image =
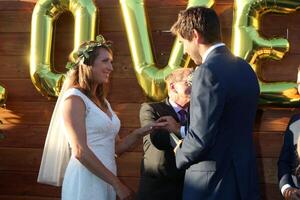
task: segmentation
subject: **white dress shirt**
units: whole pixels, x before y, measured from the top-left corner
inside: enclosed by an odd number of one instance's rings
[[[188,110],[186,107],[185,109],[180,106],[170,99],[169,98],[169,102],[175,111],[179,119],[180,119],[180,114],[178,112],[183,109],[187,112],[188,112]],[[180,134],[183,139],[185,135],[185,126],[181,126],[180,129]]]

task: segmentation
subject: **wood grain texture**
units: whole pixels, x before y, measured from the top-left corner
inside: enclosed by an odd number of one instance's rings
[[[60,200],[60,198],[52,197],[44,197],[40,196],[42,197],[36,196],[27,196],[19,195],[21,196],[9,195],[0,195],[0,200]]]
[[[0,119],[3,123],[0,127],[0,132],[4,134],[5,139],[0,141],[0,200],[60,200],[60,189],[36,183],[37,173],[39,167],[43,146],[52,112],[55,104],[55,99],[48,99],[37,92],[31,81],[29,72],[30,36],[32,12],[37,0],[0,0],[0,7],[0,84],[6,87],[8,91],[7,109],[0,108]],[[130,53],[125,27],[118,0],[95,0],[96,4],[99,9],[97,31],[113,42],[114,58],[114,71],[111,76],[110,82],[107,86],[109,90],[108,98],[122,122],[120,136],[124,137],[139,126],[139,114],[140,104],[147,100],[137,82]],[[263,107],[258,110],[253,135],[257,156],[257,161],[262,199],[267,200],[277,200],[282,199],[277,184],[277,161],[283,140],[283,134],[290,118],[294,114],[299,113],[300,109],[274,108],[267,108]],[[300,12],[285,15],[270,13],[262,17],[260,34],[268,39],[276,37],[288,38],[290,45],[290,50],[281,61],[266,60],[262,62],[262,75],[265,81],[295,81],[300,61],[300,23]],[[168,31],[176,19],[179,10],[185,9],[187,0],[145,0],[145,8],[148,19],[149,30],[155,64],[159,68],[166,66],[174,40],[173,36]],[[60,16],[55,23],[56,31],[51,65],[59,72],[64,72],[69,53],[73,49],[74,31],[74,21],[72,15],[67,12]],[[136,191],[139,183],[139,172],[142,155],[142,141],[140,141],[126,153],[117,159],[119,176],[132,190]],[[214,8],[220,17],[223,40],[230,49],[231,46],[232,27],[233,17],[233,0],[215,0]]]
[[[40,162],[42,153],[42,149],[20,148],[0,148],[0,159],[1,163],[3,163],[0,167],[0,171],[11,171],[34,172],[38,172],[40,166]],[[117,158],[118,175],[124,177],[140,177],[140,165],[142,157],[142,152],[127,152]],[[257,158],[257,162],[260,180],[261,183],[270,183],[277,184],[277,158],[262,157],[264,158]]]

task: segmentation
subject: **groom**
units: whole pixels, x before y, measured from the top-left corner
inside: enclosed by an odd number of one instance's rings
[[[176,149],[176,164],[179,169],[186,169],[183,196],[183,200],[197,200],[201,199],[218,200],[259,200],[258,184],[256,172],[256,162],[252,134],[259,93],[259,87],[256,75],[249,64],[240,58],[234,56],[221,41],[221,37],[219,20],[214,10],[204,7],[192,7],[179,13],[177,22],[172,27],[171,31],[178,36],[184,47],[184,50],[199,67],[193,72],[189,125],[184,129],[170,117],[162,117],[160,121],[166,121],[168,130],[185,134],[183,141]]]

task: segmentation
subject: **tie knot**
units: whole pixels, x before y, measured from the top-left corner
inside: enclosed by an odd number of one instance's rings
[[[182,108],[179,112],[178,110],[178,114],[180,115],[180,120],[181,122],[185,122],[187,117],[187,111],[183,109]]]

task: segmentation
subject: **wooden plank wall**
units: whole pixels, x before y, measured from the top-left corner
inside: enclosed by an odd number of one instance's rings
[[[0,84],[6,87],[8,91],[7,109],[0,109],[0,119],[3,123],[0,127],[0,131],[5,135],[5,139],[0,141],[0,200],[48,200],[59,199],[61,189],[35,183],[39,166],[43,145],[55,100],[49,100],[38,93],[31,82],[29,75],[29,61],[31,16],[36,0],[9,0],[0,2]],[[98,0],[96,5],[100,8],[99,17],[99,32],[114,42],[114,71],[109,86],[110,90],[109,99],[122,121],[121,135],[124,136],[139,125],[138,115],[140,104],[146,100],[137,82],[134,73],[124,26],[121,16],[118,0]],[[291,116],[300,111],[292,108],[259,108],[256,120],[254,136],[256,146],[262,195],[263,199],[270,200],[281,199],[277,184],[277,169],[276,164],[283,138],[283,133]],[[265,79],[270,81],[289,80],[296,81],[297,67],[300,63],[300,41],[299,37],[300,29],[300,13],[295,13],[288,15],[269,14],[262,19],[262,34],[268,37],[278,36],[286,38],[288,32],[288,38],[291,44],[291,52],[281,61],[264,61],[263,66],[263,74]],[[186,7],[186,0],[145,0],[146,9],[149,17],[149,24],[151,28],[155,54],[158,67],[166,65],[174,37],[166,32],[177,18],[178,11]],[[54,65],[57,70],[63,71],[68,55],[72,48],[73,38],[73,20],[71,14],[66,13],[61,16],[56,23],[57,27],[54,56]],[[139,166],[142,153],[142,145],[140,141],[138,146],[133,148],[118,159],[118,174],[133,190],[137,190],[139,177]],[[230,47],[233,10],[233,0],[216,0],[215,8],[221,20],[223,37],[226,44]]]

